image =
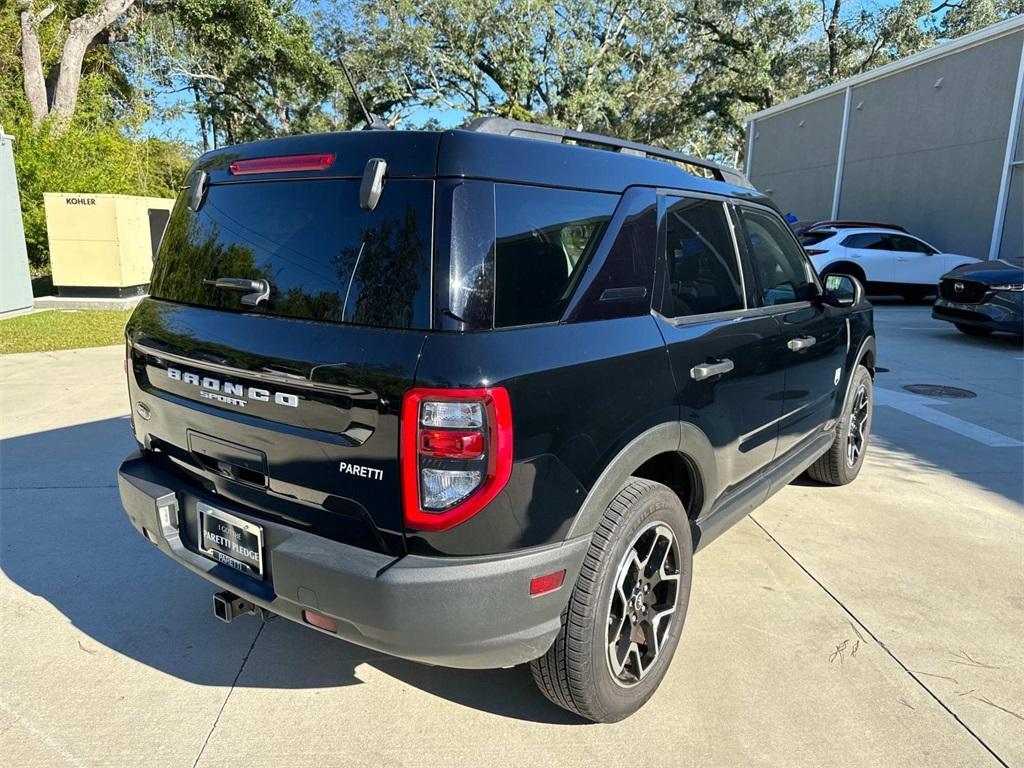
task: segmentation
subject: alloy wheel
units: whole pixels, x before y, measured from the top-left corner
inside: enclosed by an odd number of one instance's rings
[[[607,651],[606,656],[609,670],[616,683],[624,687],[631,687],[639,683],[655,665],[669,632],[678,601],[680,576],[679,566],[680,560],[678,542],[671,528],[663,523],[653,522],[640,531],[634,538],[618,568],[608,610]]]
[[[849,467],[854,467],[860,459],[866,445],[867,439],[866,428],[868,417],[868,398],[866,385],[861,384],[856,391],[849,419],[847,438],[847,463]]]

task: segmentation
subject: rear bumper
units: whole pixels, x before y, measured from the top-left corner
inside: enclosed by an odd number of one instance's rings
[[[1019,334],[1024,333],[1024,302],[1015,297],[1007,297],[997,294],[987,301],[971,304],[962,304],[939,297],[935,302],[932,309],[933,318],[962,325],[988,328],[993,330]]]
[[[507,555],[465,558],[434,558],[409,555],[398,558],[335,542],[300,530],[247,516],[244,508],[215,497],[201,497],[175,489],[176,480],[137,452],[126,458],[117,472],[121,499],[132,525],[167,555],[219,587],[231,591],[276,614],[303,624],[302,611],[307,608],[337,620],[337,637],[377,651],[425,663],[462,668],[507,667],[532,660],[547,651],[559,631],[560,617],[589,545],[589,535],[547,547]],[[265,579],[261,582],[196,553],[197,517],[195,506],[198,500],[263,526]],[[567,570],[562,588],[534,598],[529,597],[529,579],[563,569]]]

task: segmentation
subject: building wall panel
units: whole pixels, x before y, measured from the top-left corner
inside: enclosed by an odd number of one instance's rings
[[[752,158],[747,174],[756,187],[770,196],[784,212],[791,212],[800,219],[824,219],[830,216],[844,103],[843,93],[839,93],[813,102],[800,108],[768,117],[755,123]]]

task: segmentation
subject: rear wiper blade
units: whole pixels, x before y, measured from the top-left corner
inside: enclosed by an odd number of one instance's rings
[[[222,277],[215,280],[203,279],[203,285],[213,287],[218,289],[246,293],[240,300],[242,304],[249,306],[256,306],[269,298],[271,287],[269,281],[229,277]]]

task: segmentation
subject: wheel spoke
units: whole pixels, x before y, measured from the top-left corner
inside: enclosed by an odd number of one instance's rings
[[[654,648],[654,658],[656,658],[660,652],[661,638],[660,639],[659,628],[662,620],[675,612],[674,604],[672,607],[664,609],[655,613],[650,617],[651,631]]]

